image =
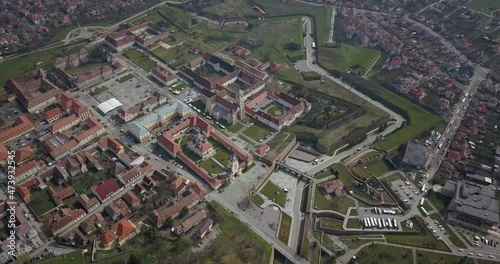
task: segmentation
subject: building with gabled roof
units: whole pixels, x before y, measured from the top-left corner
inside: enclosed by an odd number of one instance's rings
[[[104,152],[108,150],[112,151],[115,155],[118,155],[124,152],[124,146],[115,139],[112,137],[108,136],[103,138],[99,141],[99,148]]]
[[[151,74],[155,79],[161,83],[166,86],[169,86],[177,82],[178,81],[178,77],[174,74],[173,74],[166,69],[165,69],[161,67],[153,70]]]
[[[101,239],[101,243],[106,247],[109,247],[116,241],[118,245],[122,245],[129,240],[139,233],[139,229],[128,219],[124,219],[117,224],[109,231],[104,234]]]
[[[102,202],[108,199],[114,195],[120,188],[116,181],[114,179],[110,178],[97,185],[92,186],[91,188],[93,192],[100,201],[101,202]]]
[[[13,126],[4,131],[0,132],[0,142],[5,143],[9,141],[19,137],[26,133],[31,131],[35,128],[34,127],[33,123],[25,116],[21,115],[16,118],[16,119]]]

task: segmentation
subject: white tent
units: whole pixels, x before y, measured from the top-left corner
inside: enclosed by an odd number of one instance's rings
[[[104,114],[106,114],[111,111],[117,108],[122,106],[122,105],[116,98],[112,98],[108,100],[104,102],[103,102],[97,106],[100,111]]]

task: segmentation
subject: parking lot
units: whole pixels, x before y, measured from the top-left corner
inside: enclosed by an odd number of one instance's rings
[[[93,96],[97,101],[102,102],[112,98],[115,98],[122,103],[124,107],[128,108],[144,100],[152,95],[151,89],[148,89],[150,85],[136,76],[131,72],[127,72],[123,74],[105,82],[98,87],[104,87],[108,88],[108,90],[100,94]],[[127,76],[131,74],[135,77],[131,78],[122,82],[116,81],[119,79]]]
[[[421,189],[417,187],[411,182],[407,180],[405,181],[401,180],[397,180],[392,182],[391,183],[391,188],[402,201],[409,207],[413,207],[419,204],[421,197],[422,199]]]

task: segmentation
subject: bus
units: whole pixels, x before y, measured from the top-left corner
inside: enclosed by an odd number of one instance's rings
[[[396,229],[399,229],[396,219],[392,219],[394,225]]]
[[[380,218],[377,218],[378,226],[380,229],[383,228],[382,222]]]
[[[316,46],[315,42],[312,42],[312,48],[315,48]]]
[[[362,219],[363,221],[363,225],[365,228],[370,226],[367,225],[369,225],[367,219],[368,218],[364,218]]]
[[[427,217],[429,214],[428,213],[423,206],[420,206],[419,209],[424,216]]]
[[[420,203],[421,208],[424,204],[425,198],[422,198],[420,202]]]
[[[388,225],[391,230],[393,227],[391,219],[389,217],[388,221]]]
[[[425,184],[423,185],[421,190],[422,194],[426,191],[426,185]]]

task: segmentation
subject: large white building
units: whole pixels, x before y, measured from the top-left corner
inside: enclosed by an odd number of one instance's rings
[[[183,117],[189,116],[192,112],[189,106],[181,101],[177,100],[172,103],[164,106],[163,106],[156,111],[149,114],[136,121],[129,124],[128,127],[129,132],[139,141],[142,142],[148,139],[152,135],[148,132],[152,129],[159,126],[164,122],[169,120],[176,115]]]

